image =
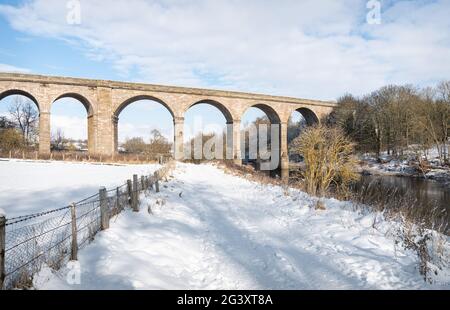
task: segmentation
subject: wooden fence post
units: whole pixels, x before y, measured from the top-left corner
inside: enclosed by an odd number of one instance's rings
[[[154,176],[153,178],[150,174],[150,176],[148,176],[148,186],[149,190],[153,190],[154,179],[153,181]]]
[[[0,215],[0,291],[1,289],[2,291],[5,278],[5,257],[6,229],[6,219],[4,215]]]
[[[12,151],[10,149],[9,154],[9,159],[13,158],[12,157]]]
[[[71,254],[71,260],[78,260],[77,255],[78,251],[77,232],[76,213],[76,207],[75,203],[72,203],[71,208],[71,216],[72,222],[71,220],[72,230],[72,235]]]
[[[116,187],[116,209],[117,215],[122,209],[122,208],[120,204],[120,191],[119,187]]]
[[[127,184],[128,198],[129,205],[132,206],[132,201],[133,197],[131,196],[133,195],[132,190],[132,182],[131,180],[127,180]]]
[[[142,174],[141,179],[141,190],[144,191],[146,189],[145,184],[145,178]]]
[[[101,230],[105,230],[109,228],[109,216],[107,200],[107,195],[106,188],[101,188],[99,192],[100,201],[101,221]]]
[[[155,189],[156,193],[160,192],[159,185],[159,172],[157,171],[156,170],[154,174],[155,180]]]
[[[138,177],[135,173],[135,175],[133,175],[133,193],[132,198],[133,196],[132,203],[132,207],[134,212],[139,212],[138,197]]]

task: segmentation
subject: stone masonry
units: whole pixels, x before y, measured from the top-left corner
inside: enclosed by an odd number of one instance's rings
[[[304,116],[308,123],[314,123],[330,113],[337,104],[333,102],[236,92],[132,83],[112,81],[46,76],[12,73],[0,73],[0,100],[7,96],[17,94],[23,95],[31,99],[37,105],[40,114],[39,149],[40,154],[48,154],[50,150],[50,113],[52,103],[61,98],[70,97],[77,99],[85,106],[87,112],[88,142],[89,153],[110,156],[117,152],[118,142],[118,131],[117,126],[120,113],[126,106],[138,100],[149,99],[159,102],[167,108],[173,117],[174,125],[174,154],[176,159],[182,159],[184,154],[183,149],[183,138],[184,116],[187,110],[196,104],[207,103],[217,107],[224,115],[227,121],[227,131],[230,135],[227,139],[229,151],[234,155],[235,162],[240,163],[240,128],[241,118],[248,108],[257,107],[264,111],[268,116],[272,123],[281,125],[281,144],[280,149],[281,167],[284,175],[288,170],[289,164],[287,148],[287,123],[292,112],[299,111]]]

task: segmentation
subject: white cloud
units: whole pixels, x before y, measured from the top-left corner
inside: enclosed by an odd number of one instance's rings
[[[159,126],[155,126],[142,124],[138,124],[126,122],[119,122],[119,132],[118,130],[119,138],[119,142],[124,142],[128,138],[136,137],[140,137],[144,138],[144,140],[148,142],[151,137],[152,130],[156,129],[172,143],[173,137],[173,128],[162,128]]]
[[[148,82],[187,86],[210,87],[324,99],[334,99],[345,92],[364,93],[388,83],[405,83],[424,84],[448,77],[450,48],[450,4],[447,0],[383,2],[382,25],[369,25],[365,24],[366,2],[358,0],[307,0],[303,1],[291,0],[269,1],[254,0],[240,1],[235,0],[163,1],[117,0],[81,1],[82,25],[76,26],[66,24],[66,2],[57,0],[33,0],[20,6],[0,5],[0,11],[15,29],[30,34],[67,40],[84,48],[88,58],[100,61],[110,61],[122,78]]]
[[[29,69],[17,67],[11,65],[5,64],[0,63],[0,72],[10,72],[25,73],[29,73],[30,71]]]
[[[53,136],[56,133],[58,129],[62,130],[66,138],[71,138],[76,140],[83,139],[87,139],[87,119],[85,118],[71,116],[52,114],[51,117],[51,131]]]

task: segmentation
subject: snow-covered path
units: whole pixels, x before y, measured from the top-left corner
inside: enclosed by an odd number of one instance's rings
[[[142,196],[141,213],[124,212],[113,222],[110,229],[97,235],[95,241],[80,252],[79,259],[81,266],[81,285],[68,285],[65,280],[67,267],[55,274],[46,269],[35,279],[35,287],[39,289],[206,289],[382,289],[449,288],[448,276],[443,282],[432,286],[424,282],[417,270],[416,258],[413,254],[395,246],[394,241],[372,227],[373,217],[358,215],[346,203],[333,200],[326,201],[327,211],[317,211],[311,208],[316,200],[303,193],[291,190],[288,195],[279,187],[258,184],[226,174],[214,166],[178,164],[173,179],[163,185],[161,194],[152,193],[147,197]],[[153,214],[146,212],[149,205]]]

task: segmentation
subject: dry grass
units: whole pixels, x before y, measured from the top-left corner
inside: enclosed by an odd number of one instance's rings
[[[272,177],[265,172],[257,171],[254,167],[247,165],[238,165],[231,161],[225,160],[223,161],[215,161],[214,163],[222,169],[227,173],[231,175],[235,175],[243,178],[248,180],[257,182],[261,184],[266,184],[284,186],[284,182],[280,178],[276,178]]]
[[[351,199],[359,209],[369,209],[369,210],[383,213],[386,218],[419,225],[423,229],[428,229],[436,231],[443,234],[449,234],[448,227],[449,216],[444,208],[439,207],[432,201],[427,203],[419,202],[415,195],[410,191],[402,192],[394,188],[388,187],[376,182],[372,182],[353,192]]]
[[[437,274],[441,268],[448,268],[449,262],[448,253],[445,252],[447,248],[448,224],[449,216],[444,208],[436,206],[431,202],[426,204],[420,203],[411,192],[402,193],[395,189],[389,188],[374,182],[360,189],[353,194],[353,199],[355,208],[361,210],[365,210],[382,214],[383,218],[400,224],[394,230],[393,234],[397,241],[405,248],[414,251],[417,256],[419,264],[419,272],[423,276],[425,281],[432,282],[432,273]],[[374,222],[373,228],[377,228],[377,223]],[[380,191],[383,195],[379,195]]]
[[[0,157],[5,158],[31,160],[47,160],[60,161],[81,162],[104,163],[112,163],[137,164],[158,163],[163,164],[171,160],[171,154],[162,155],[123,154],[116,154],[112,156],[89,154],[85,152],[62,152],[56,151],[46,155],[40,154],[36,151],[28,151],[16,150],[14,151],[8,151],[0,152]]]

